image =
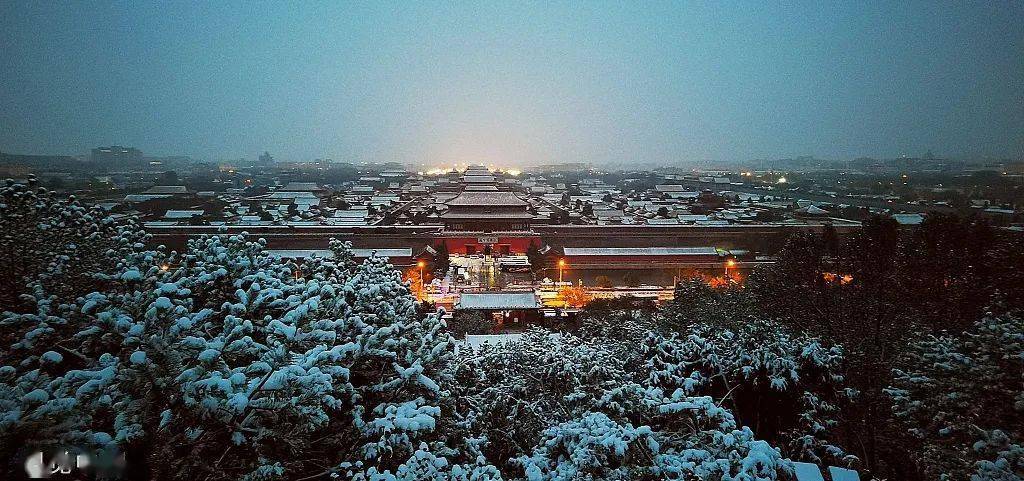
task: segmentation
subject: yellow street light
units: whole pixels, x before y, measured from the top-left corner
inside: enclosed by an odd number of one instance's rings
[[[424,271],[425,263],[422,259],[417,262],[418,269],[419,268],[420,294],[421,300],[424,292]]]
[[[725,266],[725,274],[727,278],[730,278],[729,271],[730,268],[735,267],[736,263],[736,261],[735,260],[730,258],[726,261]]]
[[[558,259],[559,275],[559,282],[558,293],[562,296],[563,304],[563,309],[568,309],[568,300],[566,294],[568,293],[568,289],[562,286],[563,278],[563,273],[566,262],[564,258]]]

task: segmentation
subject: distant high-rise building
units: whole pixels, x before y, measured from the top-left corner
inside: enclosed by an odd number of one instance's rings
[[[95,163],[110,166],[142,166],[144,162],[143,152],[133,147],[126,147],[114,145],[107,147],[98,147],[91,150],[91,160]]]
[[[270,152],[265,151],[264,153],[260,155],[258,159],[258,163],[264,165],[268,164],[272,164],[274,161],[273,157],[268,153]]]

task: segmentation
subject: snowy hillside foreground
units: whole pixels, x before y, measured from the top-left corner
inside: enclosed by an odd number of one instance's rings
[[[57,252],[27,289],[34,309],[4,312],[2,321],[9,343],[0,372],[0,428],[10,460],[25,446],[121,449],[134,472],[156,478],[283,479],[331,474],[350,479],[571,479],[583,475],[607,479],[647,478],[774,479],[791,470],[778,450],[759,440],[710,397],[697,395],[697,385],[708,380],[695,371],[682,383],[673,382],[685,369],[659,362],[634,371],[600,342],[531,332],[519,341],[455,359],[452,340],[436,315],[418,316],[414,299],[396,271],[379,257],[353,267],[344,245],[334,241],[335,259],[312,259],[300,267],[281,263],[265,253],[264,242],[239,236],[210,236],[191,240],[183,253],[146,249],[143,236],[129,222],[104,239],[108,247],[91,260],[93,291],[70,298],[51,293],[43,280],[59,278],[66,265],[79,261]],[[13,184],[3,189],[5,228],[17,222],[26,226],[9,234],[30,252],[33,237],[46,230],[68,242],[86,243],[114,224],[100,212]],[[507,441],[493,431],[529,409],[534,431]],[[691,346],[690,341],[664,340],[673,352]],[[501,369],[515,368],[500,378],[488,380]],[[504,364],[513,356],[527,364]]]
[[[682,331],[664,332],[652,326],[655,319],[618,319],[602,328],[554,336],[542,329],[529,330],[516,340],[460,350],[438,315],[417,313],[415,299],[392,266],[375,256],[356,266],[346,243],[331,241],[332,259],[314,258],[296,266],[267,255],[263,240],[221,235],[192,239],[182,253],[146,248],[146,237],[132,221],[114,222],[103,213],[14,183],[0,190],[0,247],[21,251],[26,286],[11,285],[24,295],[0,316],[0,438],[5,474],[20,473],[22,462],[33,450],[65,446],[123,452],[131,479],[343,479],[372,480],[623,479],[792,480],[795,460],[819,465],[856,466],[857,461],[831,440],[840,412],[857,398],[843,383],[843,350],[806,334],[792,334],[774,322],[754,319],[734,327],[696,323]],[[1020,346],[1020,319],[1010,317],[980,322],[977,337],[962,345],[950,340],[920,346],[922,355],[978,358],[973,374],[997,375],[996,360],[1012,378],[1014,358],[1001,358],[985,339],[1003,339],[1001,346]],[[934,395],[945,373],[907,373],[893,389],[899,412],[909,424],[922,421],[927,405],[949,410],[955,407]],[[999,473],[1021,459],[1014,432],[992,431],[982,449],[989,460],[978,472]]]

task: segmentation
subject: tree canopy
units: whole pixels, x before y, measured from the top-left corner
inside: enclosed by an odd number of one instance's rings
[[[266,241],[245,235],[211,234],[190,239],[180,252],[153,245],[135,220],[118,218],[27,185],[9,183],[0,190],[3,253],[21,253],[23,259],[3,259],[5,296],[0,321],[0,448],[6,476],[22,472],[25,457],[34,450],[68,447],[124,453],[128,478],[150,479],[563,480],[792,480],[794,461],[855,468],[876,479],[1017,480],[1023,476],[1024,343],[1018,266],[994,262],[1018,259],[1020,242],[973,221],[939,218],[909,233],[875,220],[847,245],[805,235],[793,239],[773,266],[757,271],[744,286],[730,284],[714,288],[697,281],[679,283],[675,300],[661,306],[637,300],[596,300],[584,307],[576,324],[561,332],[534,327],[514,341],[473,348],[452,335],[488,329],[480,316],[461,316],[449,327],[443,314],[418,305],[409,285],[385,259],[373,257],[356,264],[348,243],[331,240],[332,257],[285,263],[266,252]],[[949,264],[929,261],[921,252],[947,259]]]

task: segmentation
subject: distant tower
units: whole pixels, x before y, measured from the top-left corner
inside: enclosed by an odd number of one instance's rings
[[[264,153],[259,156],[259,164],[265,165],[270,164],[272,164],[274,161],[273,157],[268,153],[270,152],[265,151]]]

